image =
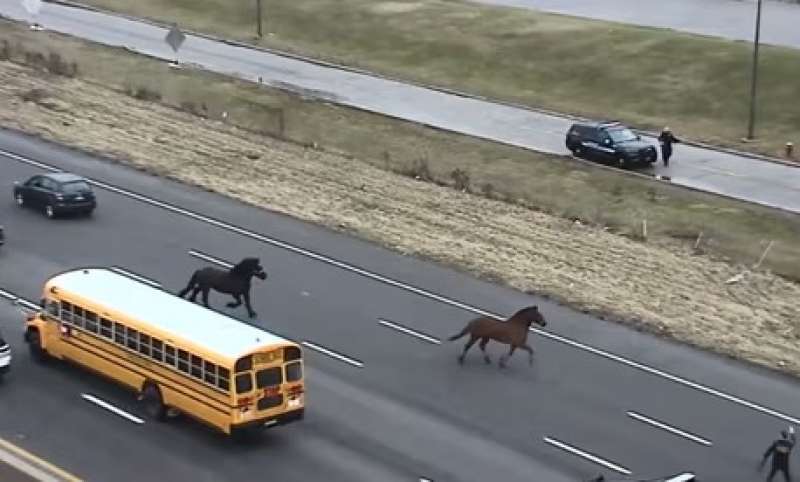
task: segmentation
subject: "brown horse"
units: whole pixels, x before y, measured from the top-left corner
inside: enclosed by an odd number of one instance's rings
[[[544,317],[539,311],[538,306],[534,305],[520,310],[507,320],[503,322],[487,317],[479,317],[471,320],[461,332],[448,338],[453,341],[469,334],[470,337],[458,359],[459,363],[463,364],[466,353],[477,340],[481,340],[479,346],[483,353],[485,362],[488,364],[492,362],[485,350],[486,345],[490,339],[510,345],[510,350],[507,355],[501,355],[499,362],[499,367],[504,368],[509,357],[513,355],[516,348],[523,349],[529,353],[529,364],[533,365],[533,350],[527,343],[527,337],[529,328],[533,322],[545,328],[547,323]]]

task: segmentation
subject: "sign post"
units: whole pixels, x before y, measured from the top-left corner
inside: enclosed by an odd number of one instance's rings
[[[185,34],[182,33],[176,23],[170,30],[167,34],[165,38],[166,43],[172,48],[175,53],[175,58],[174,62],[170,63],[170,66],[174,68],[179,68],[178,53],[179,49],[184,42],[186,38]]]
[[[31,20],[30,30],[40,31],[44,28],[36,21],[37,17],[41,10],[42,6],[42,0],[22,0],[22,5],[25,9],[31,16]]]

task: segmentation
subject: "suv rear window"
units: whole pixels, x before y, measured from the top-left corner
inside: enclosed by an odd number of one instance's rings
[[[89,184],[83,181],[73,181],[61,184],[61,192],[68,194],[76,193],[81,192],[85,192],[91,190]]]

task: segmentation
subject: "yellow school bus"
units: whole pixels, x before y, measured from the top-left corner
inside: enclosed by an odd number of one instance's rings
[[[121,384],[136,392],[148,415],[158,421],[183,413],[230,435],[248,429],[286,424],[303,418],[305,405],[302,350],[298,344],[189,301],[158,288],[106,268],[81,268],[57,274],[45,283],[39,312],[27,316],[25,338],[32,356],[39,362],[54,358],[75,363]]]

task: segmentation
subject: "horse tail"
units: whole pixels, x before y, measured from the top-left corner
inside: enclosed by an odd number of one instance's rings
[[[184,297],[193,287],[197,285],[198,270],[193,273],[188,283],[185,288],[178,293],[179,298],[180,297]]]
[[[448,341],[453,341],[458,339],[461,338],[469,333],[471,328],[472,323],[470,321],[465,327],[462,331],[448,338]]]

